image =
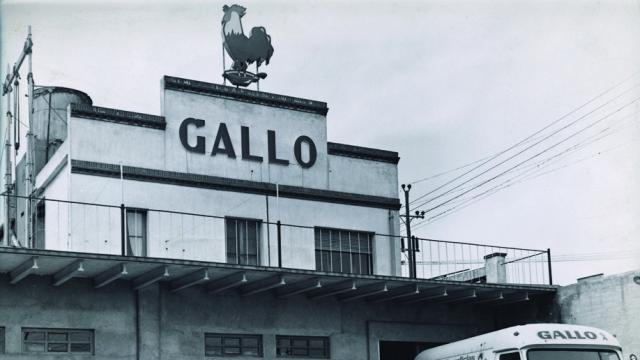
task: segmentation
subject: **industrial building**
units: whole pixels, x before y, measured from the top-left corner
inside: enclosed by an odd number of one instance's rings
[[[327,103],[175,77],[165,76],[161,84],[162,108],[159,116],[95,106],[88,94],[63,87],[37,87],[33,93],[33,156],[16,156],[12,193],[5,193],[9,216],[3,227],[5,241],[0,250],[0,354],[7,359],[159,359],[252,358],[411,359],[421,349],[516,324],[550,320],[555,287],[550,285],[546,262],[530,260],[549,254],[532,250],[421,240],[417,278],[406,277],[406,252],[400,230],[397,166],[400,158],[396,152],[330,142],[327,138]]]

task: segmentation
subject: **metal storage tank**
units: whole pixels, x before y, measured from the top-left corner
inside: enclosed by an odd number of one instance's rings
[[[74,89],[54,86],[48,87],[39,87],[34,90],[33,97],[33,105],[34,109],[33,120],[34,148],[35,152],[34,161],[35,168],[33,173],[38,174],[39,172],[53,155],[61,144],[64,142],[67,136],[67,108],[70,103],[92,105],[92,99],[85,93]]]

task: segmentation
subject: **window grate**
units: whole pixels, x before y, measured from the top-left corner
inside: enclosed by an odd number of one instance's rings
[[[205,333],[205,356],[209,357],[228,356],[246,356],[261,357],[263,353],[262,346],[262,335],[244,334],[223,334]]]
[[[330,358],[330,354],[329,337],[316,337],[294,336],[276,336],[277,356],[280,357],[307,358],[314,358],[325,359]]]
[[[259,265],[260,261],[260,233],[262,222],[258,220],[230,218],[225,218],[226,232],[226,242],[227,262],[232,264],[253,265]]]
[[[94,339],[93,330],[61,329],[30,329],[22,329],[22,347],[24,353],[78,353],[93,354],[93,347]]]
[[[374,233],[367,232],[321,228],[315,228],[316,269],[322,271],[359,274],[372,274],[372,246]]]
[[[147,256],[147,213],[145,210],[133,209],[127,209],[127,217],[126,221],[127,227],[127,255],[134,256]]]

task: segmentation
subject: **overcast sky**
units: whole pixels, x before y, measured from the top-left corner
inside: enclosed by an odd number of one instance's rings
[[[485,187],[448,194],[420,207],[426,211],[459,194],[457,199],[427,213],[430,218],[519,174],[513,172],[493,180],[489,179],[604,117],[594,126],[522,165],[545,161],[530,180],[518,182],[490,196],[453,211],[416,229],[417,235],[429,238],[545,249],[550,247],[555,258],[554,277],[559,283],[572,283],[576,278],[602,272],[609,274],[640,268],[640,106],[632,101],[639,97],[640,67],[640,1],[334,1],[258,1],[239,2],[248,9],[243,21],[245,31],[254,26],[265,26],[276,50],[269,66],[260,68],[269,74],[260,90],[328,102],[328,134],[331,141],[392,150],[400,152],[399,181],[406,184],[498,153],[613,87],[619,85],[528,142],[472,173],[476,174],[527,147],[533,147],[492,171],[462,186],[466,189],[486,181]],[[221,21],[223,1],[4,1],[2,7],[2,70],[17,59],[30,23],[34,34],[34,77],[37,84],[64,86],[88,92],[95,105],[154,114],[160,114],[160,79],[164,74],[222,84]],[[471,168],[414,184],[411,195],[414,199]],[[542,142],[546,135],[574,121],[572,126]],[[553,155],[576,146],[563,157]]]

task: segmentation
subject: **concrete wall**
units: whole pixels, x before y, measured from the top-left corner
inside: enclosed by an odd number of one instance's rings
[[[64,357],[75,359],[135,359],[136,344],[140,345],[140,359],[204,359],[204,332],[263,334],[264,359],[275,359],[275,335],[316,335],[330,337],[331,359],[350,360],[378,359],[378,341],[393,341],[449,342],[492,330],[496,327],[494,320],[504,309],[495,307],[485,307],[480,311],[470,306],[371,304],[359,301],[342,303],[330,298],[313,301],[300,296],[282,300],[269,293],[258,296],[241,297],[235,291],[211,296],[199,288],[192,288],[176,293],[168,292],[164,284],[157,284],[140,291],[138,299],[127,283],[119,281],[100,289],[94,289],[88,279],[74,279],[59,287],[52,287],[50,277],[31,276],[16,285],[10,285],[6,274],[0,276],[0,325],[6,328],[7,346],[3,359],[59,359],[59,356],[21,355],[21,327],[93,329],[95,332],[95,356]],[[510,312],[508,318],[513,322],[531,321],[525,317],[537,303],[519,305]],[[136,337],[136,323],[140,333]]]
[[[337,156],[329,155],[329,181],[328,188],[332,190],[356,193],[364,193],[372,195],[398,198],[398,180],[397,165],[385,162],[374,161],[341,156]]]
[[[577,283],[559,288],[556,300],[561,322],[565,323],[592,326],[604,329],[615,335],[622,345],[624,355],[626,360],[632,353],[640,357],[640,270],[605,277],[601,275],[580,279]]]
[[[68,113],[68,137],[37,179],[47,198],[118,206],[122,203],[131,208],[156,209],[255,219],[301,225],[328,227],[388,234],[399,234],[398,212],[377,208],[271,197],[260,195],[188,187],[75,174],[71,173],[70,160],[79,160],[247,180],[394,198],[398,196],[397,164],[327,154],[326,117],[321,115],[171,90],[163,90],[163,114],[166,119],[166,130],[74,117]],[[111,254],[121,254],[120,209],[85,205],[46,202],[45,244],[47,249]],[[150,211],[148,215],[148,256],[226,262],[224,219],[177,215]],[[312,229],[298,229],[283,227],[283,266],[310,269],[315,269],[314,233]],[[374,240],[373,264],[375,274],[400,275],[400,242],[391,238],[378,236]],[[198,135],[205,138],[205,155],[187,151],[179,139],[179,127],[183,120],[190,117],[206,120],[206,126],[199,128],[189,126],[189,142],[195,142]],[[297,162],[293,152],[295,140],[303,134],[314,140],[317,151],[317,160],[311,168],[303,168]],[[261,234],[261,264],[277,265],[276,227],[264,225]],[[218,127],[223,121],[226,125],[236,154],[235,160],[220,154],[210,155]],[[277,157],[289,160],[289,166],[268,163],[267,130],[276,130]],[[262,156],[264,160],[259,162],[242,160],[241,125],[250,127],[250,154]],[[67,166],[55,175],[56,166],[67,156]]]
[[[125,180],[76,174],[72,174],[73,191],[71,197],[72,201],[119,205],[123,198],[127,207],[179,211],[203,214],[257,219],[272,222],[280,220],[284,223],[374,232],[380,234],[398,234],[397,211],[303,200],[270,197],[258,195]],[[148,255],[154,257],[174,258],[226,262],[224,219],[148,211]],[[52,228],[59,231],[48,232],[47,248],[61,250],[114,254],[120,254],[120,209],[83,205],[52,204],[47,210],[47,220],[54,222],[71,211],[70,233],[67,237],[66,227],[53,224]],[[282,244],[283,266],[294,268],[315,269],[315,249],[313,229],[282,227]],[[399,240],[383,236],[375,236],[374,241],[373,266],[375,274],[392,275],[399,273]],[[261,232],[261,264],[277,266],[277,234],[275,225],[263,225]],[[267,201],[270,209],[267,217]]]

